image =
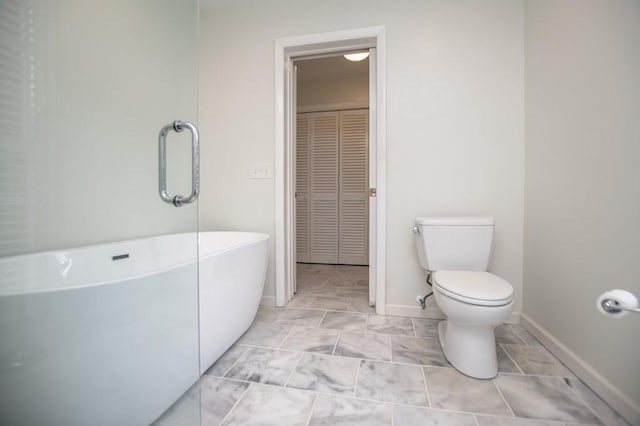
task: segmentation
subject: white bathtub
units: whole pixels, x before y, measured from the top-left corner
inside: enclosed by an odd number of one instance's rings
[[[254,318],[263,289],[269,237],[263,234],[243,233],[200,233],[199,256],[196,233],[185,233],[0,259],[0,411],[0,424],[56,424],[133,425],[150,423],[198,379],[199,375],[243,333]],[[129,255],[117,260],[112,257]]]
[[[229,232],[225,233],[200,233],[199,296],[200,326],[200,374],[204,373],[250,326],[254,319],[262,296],[267,266],[269,237],[267,234]]]

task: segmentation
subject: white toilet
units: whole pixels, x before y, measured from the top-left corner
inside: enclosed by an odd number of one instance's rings
[[[492,217],[424,217],[415,219],[414,231],[420,264],[429,276],[436,302],[447,318],[438,325],[441,346],[448,361],[459,371],[474,378],[489,379],[497,376],[497,363],[494,328],[509,318],[513,309],[513,288],[508,282],[487,271],[491,249],[494,224]]]

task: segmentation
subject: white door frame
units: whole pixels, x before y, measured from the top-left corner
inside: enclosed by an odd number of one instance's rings
[[[385,315],[386,295],[385,281],[386,241],[386,100],[385,45],[385,28],[382,26],[282,38],[275,41],[275,160],[276,236],[275,240],[276,290],[276,306],[284,306],[292,298],[295,284],[295,216],[294,180],[295,152],[294,142],[295,109],[291,104],[293,97],[294,83],[292,62],[295,57],[333,53],[347,50],[374,49],[370,59],[376,63],[369,67],[376,72],[370,76],[370,81],[375,79],[375,86],[370,82],[370,92],[374,95],[370,102],[370,117],[375,117],[370,123],[370,148],[376,148],[370,150],[370,187],[377,189],[377,196],[370,199],[370,233],[369,268],[370,298],[375,295],[376,314]]]

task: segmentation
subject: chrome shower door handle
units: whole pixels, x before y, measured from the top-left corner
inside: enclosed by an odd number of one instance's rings
[[[200,178],[199,167],[199,133],[197,128],[193,123],[177,120],[172,123],[167,125],[162,128],[159,134],[159,193],[162,200],[177,207],[192,203],[197,200],[199,193]],[[170,131],[180,132],[186,128],[191,132],[192,148],[192,191],[188,197],[180,195],[171,196],[167,194],[166,177],[166,137]]]

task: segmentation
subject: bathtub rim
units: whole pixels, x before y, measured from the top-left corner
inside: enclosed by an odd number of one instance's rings
[[[67,286],[59,286],[51,288],[19,290],[3,292],[0,284],[0,297],[24,296],[92,288],[110,284],[145,278],[155,274],[159,274],[190,265],[195,263],[198,271],[198,262],[224,252],[264,241],[272,237],[268,234],[259,232],[241,231],[195,231],[193,232],[183,232],[168,234],[163,234],[126,240],[96,244],[17,255],[0,258],[0,268],[4,263],[19,262],[26,258],[34,256],[59,256],[68,254],[74,251],[90,249],[105,249],[126,243],[134,243],[146,240],[158,240],[168,236],[189,235],[195,235],[197,239],[196,256],[187,258],[187,260],[164,267],[127,276],[120,279],[114,279]],[[255,238],[248,240],[242,240],[235,244],[228,245],[212,251],[200,254],[201,238],[205,236],[211,236],[216,234],[254,236]]]

